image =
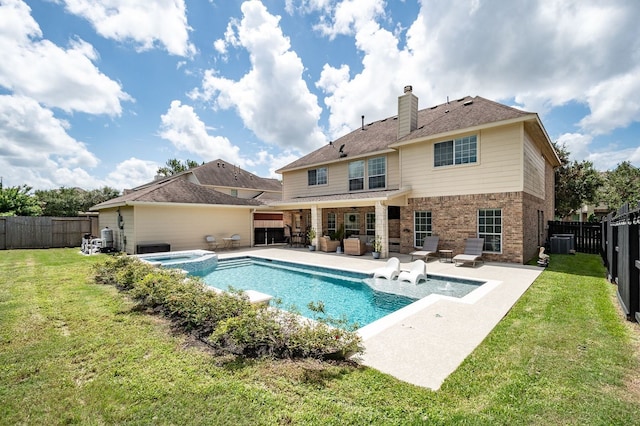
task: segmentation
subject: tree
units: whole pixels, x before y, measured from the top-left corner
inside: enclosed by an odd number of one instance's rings
[[[37,216],[41,214],[42,210],[38,203],[37,199],[29,194],[32,188],[26,185],[13,187],[3,188],[1,181],[0,184],[0,216]]]
[[[119,196],[119,191],[105,186],[104,188],[89,191],[79,188],[68,188],[62,187],[58,189],[50,190],[40,190],[35,192],[35,196],[43,209],[42,216],[71,217],[77,216],[79,212],[84,212],[89,210],[93,206],[97,204]]]
[[[200,164],[196,161],[187,159],[184,163],[177,159],[170,159],[166,161],[166,167],[161,167],[157,170],[156,174],[166,177],[171,176],[185,171],[193,168],[198,167],[204,163]]]
[[[629,203],[632,208],[636,207],[640,199],[640,168],[635,167],[630,162],[626,161],[617,166],[614,170],[606,172],[604,183],[601,193],[601,199],[613,210],[618,210],[624,203]]]
[[[555,148],[561,161],[561,166],[556,169],[555,174],[555,215],[562,218],[569,215],[577,211],[585,204],[594,204],[598,199],[599,190],[603,184],[602,178],[598,171],[594,168],[593,163],[589,161],[578,162],[569,160],[569,152],[564,145],[560,146],[554,143]]]
[[[35,192],[35,196],[38,200],[42,208],[42,216],[73,217],[78,215],[78,212],[82,211],[83,190],[76,188],[70,188],[60,187],[62,188],[50,190],[39,190]]]

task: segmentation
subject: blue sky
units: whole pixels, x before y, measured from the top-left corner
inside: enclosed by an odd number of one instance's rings
[[[574,160],[591,160],[599,170],[611,169],[624,160],[640,168],[640,30],[637,25],[640,2],[574,0],[467,1],[297,0],[274,1],[200,0],[0,0],[0,175],[6,187],[25,184],[37,189],[79,186],[90,190],[107,185],[120,190],[148,182],[168,158],[208,161],[221,158],[264,177],[279,177],[274,170],[360,126],[363,114],[367,123],[397,114],[397,99],[406,84],[412,85],[421,109],[468,95],[477,95],[540,114],[551,140],[566,144]]]

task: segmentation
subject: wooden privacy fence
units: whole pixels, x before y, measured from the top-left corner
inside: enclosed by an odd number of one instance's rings
[[[602,227],[601,223],[579,222],[549,221],[548,237],[550,238],[558,234],[563,235],[574,234],[575,246],[576,252],[596,254],[601,254],[602,248]]]
[[[99,235],[98,218],[94,216],[82,217],[24,217],[0,217],[0,250],[11,249],[51,248],[68,247],[80,247],[82,243],[82,237],[86,234]]]
[[[627,204],[623,205],[616,213],[609,214],[603,221],[603,231],[605,235],[603,242],[603,255],[608,274],[608,278],[617,285],[617,296],[621,306],[629,320],[635,320],[640,322],[640,203],[633,209]]]

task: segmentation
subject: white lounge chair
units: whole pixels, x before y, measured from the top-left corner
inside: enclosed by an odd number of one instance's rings
[[[375,270],[373,274],[373,278],[385,278],[391,280],[397,277],[400,272],[400,263],[399,259],[395,257],[390,257],[387,261],[384,267],[379,268]]]
[[[459,266],[459,264],[469,263],[473,263],[474,268],[477,261],[478,262],[483,262],[482,257],[482,253],[484,245],[484,238],[468,238],[465,243],[464,253],[454,256],[452,260],[454,261],[456,266]]]
[[[429,256],[435,256],[438,252],[439,236],[428,236],[424,238],[423,247],[419,250],[410,253],[412,262],[416,258],[424,258],[423,260],[427,263]]]
[[[401,281],[408,281],[413,284],[417,284],[421,280],[427,280],[426,269],[426,265],[424,261],[420,260],[416,260],[411,263],[409,271],[402,271],[399,273],[398,280]]]

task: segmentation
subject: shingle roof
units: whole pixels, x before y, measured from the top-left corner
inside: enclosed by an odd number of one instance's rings
[[[203,185],[250,189],[266,191],[282,191],[282,186],[280,180],[268,178],[263,178],[240,168],[223,160],[219,159],[207,163],[194,169],[189,170],[197,179],[199,183]]]
[[[501,121],[522,118],[528,116],[536,116],[535,113],[527,112],[491,101],[478,96],[474,97],[467,96],[463,98],[424,109],[418,111],[418,128],[401,139],[397,139],[397,115],[368,124],[343,136],[327,145],[297,160],[278,170],[280,172],[316,164],[336,161],[340,158],[339,149],[344,144],[343,152],[351,157],[389,149],[392,144],[413,140]]]
[[[193,183],[181,178],[177,177],[176,178],[130,192],[122,196],[104,202],[92,207],[91,210],[99,210],[105,208],[131,203],[149,202],[150,203],[173,203],[196,204],[223,205],[258,206],[264,204],[254,199],[244,199],[231,196],[209,188]]]

